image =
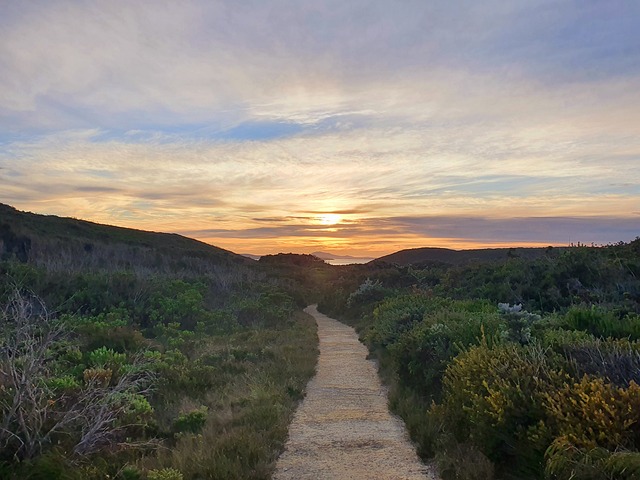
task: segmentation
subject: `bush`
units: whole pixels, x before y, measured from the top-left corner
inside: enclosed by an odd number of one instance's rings
[[[640,476],[640,453],[623,451],[610,452],[602,448],[588,449],[581,449],[572,444],[566,437],[559,437],[552,444],[545,453],[546,464],[545,469],[545,478],[549,480],[637,480]]]
[[[164,468],[162,469],[158,469],[150,470],[147,474],[147,480],[183,480],[183,474],[179,471],[175,469],[171,468]]]
[[[454,359],[446,370],[442,405],[440,413],[444,415],[445,429],[453,434],[459,443],[471,443],[499,467],[503,468],[508,465],[517,465],[517,469],[522,478],[539,477],[542,469],[544,452],[550,441],[548,429],[543,423],[546,417],[545,394],[566,380],[566,375],[559,371],[556,362],[548,357],[543,349],[535,345],[524,347],[512,344],[490,346],[484,343],[479,346],[474,346]]]
[[[612,311],[606,311],[600,308],[593,307],[589,308],[579,307],[573,307],[565,314],[564,319],[566,328],[576,330],[585,331],[597,337],[629,338],[635,340],[640,339],[640,316],[633,314],[627,314],[621,317]]]
[[[618,386],[625,387],[629,386],[632,381],[640,385],[640,344],[623,339],[617,340],[610,339],[606,340],[596,339],[592,339],[580,342],[563,344],[564,355],[570,360],[572,370],[577,378],[581,378],[584,374],[599,376]]]
[[[476,312],[472,313],[456,309],[459,305],[456,304],[433,313],[426,313],[423,320],[401,335],[395,343],[390,345],[388,349],[401,383],[427,397],[438,396],[441,388],[442,377],[449,361],[463,349],[479,342],[484,335],[489,339],[500,339],[506,333],[503,320],[495,313]]]
[[[207,419],[208,409],[205,405],[199,408],[180,415],[173,423],[173,430],[176,432],[182,432],[199,433],[203,428]]]
[[[375,348],[387,346],[397,341],[402,333],[412,328],[416,323],[420,322],[427,313],[437,311],[451,304],[452,302],[438,298],[434,299],[419,295],[403,295],[390,298],[380,303],[373,311],[373,322],[364,335],[365,340]]]
[[[627,388],[617,387],[600,378],[585,375],[579,382],[571,384],[566,383],[556,391],[549,391],[544,394],[544,405],[548,413],[550,426],[561,435],[578,448],[593,449],[599,447],[611,450],[619,448],[634,448],[640,439],[640,387],[633,380]]]
[[[350,294],[347,300],[347,307],[351,308],[361,304],[378,301],[384,298],[385,290],[381,282],[378,280],[373,281],[368,277],[355,291]]]
[[[127,360],[126,354],[117,353],[112,349],[101,347],[88,353],[88,362],[91,367],[100,368],[100,369],[109,368],[117,372]]]

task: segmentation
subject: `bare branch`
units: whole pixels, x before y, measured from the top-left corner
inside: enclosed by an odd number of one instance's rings
[[[43,304],[35,297],[25,298],[17,292],[0,314],[0,445],[14,452],[19,458],[32,458],[53,442],[55,434],[68,434],[75,441],[73,449],[76,454],[86,455],[117,441],[118,435],[133,424],[126,424],[124,419],[129,407],[127,395],[146,395],[155,379],[148,361],[141,355],[136,356],[129,365],[120,372],[113,383],[110,372],[107,380],[89,375],[79,389],[69,394],[55,391],[49,384],[54,375],[53,368],[56,346],[69,337],[63,324],[52,320]]]

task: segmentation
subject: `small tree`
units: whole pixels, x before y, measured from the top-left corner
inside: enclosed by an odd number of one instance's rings
[[[57,439],[64,437],[70,441],[76,454],[88,454],[116,440],[119,433],[141,417],[131,414],[137,407],[149,409],[144,395],[149,391],[154,376],[144,356],[138,356],[115,376],[111,369],[86,369],[81,380],[60,371],[60,360],[70,339],[68,329],[65,324],[52,318],[41,301],[34,297],[25,297],[16,291],[9,302],[0,312],[0,449],[18,458],[32,458],[38,455]]]

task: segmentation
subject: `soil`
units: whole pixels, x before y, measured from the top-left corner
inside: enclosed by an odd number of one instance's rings
[[[367,348],[358,341],[357,335],[352,328],[318,312],[314,305],[304,310],[317,320],[320,345],[320,353],[315,377],[308,384],[305,399],[299,407],[289,428],[289,437],[283,453],[277,463],[274,480],[329,479],[351,480],[416,479],[439,480],[434,469],[421,463],[409,439],[403,421],[388,411],[386,391],[379,379],[375,363],[367,358]]]

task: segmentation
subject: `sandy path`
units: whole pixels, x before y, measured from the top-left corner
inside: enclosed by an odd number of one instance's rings
[[[314,305],[304,310],[316,318],[320,343],[320,352],[316,375],[308,384],[306,397],[298,409],[291,424],[285,451],[278,460],[274,476],[275,480],[322,479],[354,480],[359,479],[437,479],[419,460],[409,440],[402,421],[388,412],[386,394],[380,382],[374,363],[366,359],[367,349],[359,341],[353,329],[318,312]]]

